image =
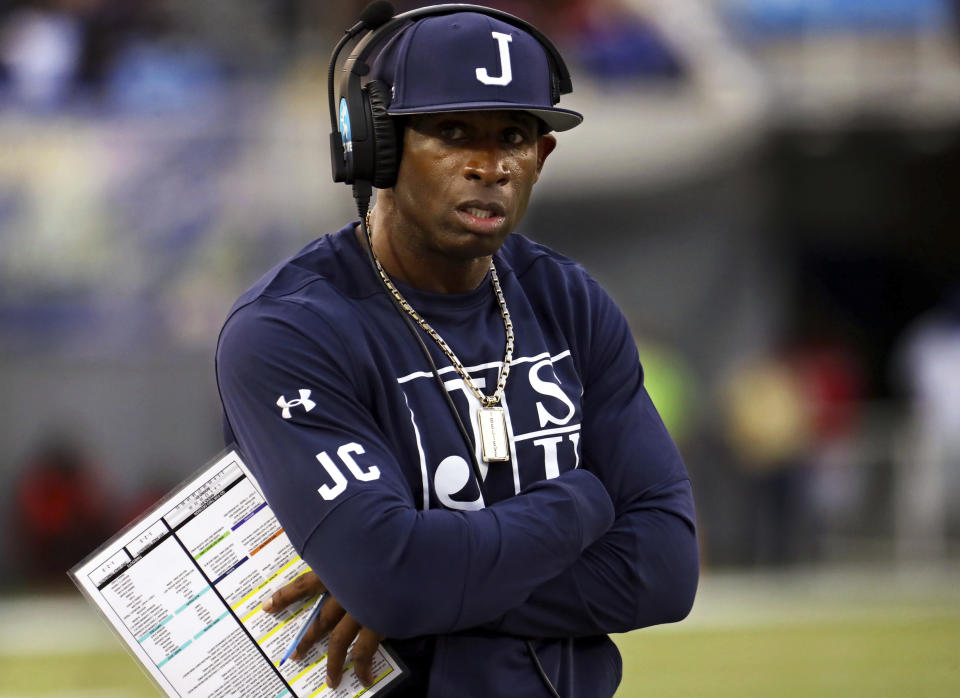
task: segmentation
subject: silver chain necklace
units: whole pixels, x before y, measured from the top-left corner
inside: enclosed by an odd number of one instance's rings
[[[499,306],[506,334],[505,353],[496,388],[492,395],[485,395],[476,385],[457,356],[441,336],[406,300],[385,272],[374,252],[374,259],[379,275],[399,305],[436,343],[448,358],[465,384],[480,402],[478,418],[480,430],[483,460],[490,462],[509,461],[509,449],[504,410],[500,405],[512,363],[514,344],[514,332],[512,322],[492,259],[490,265],[490,278]],[[370,218],[372,211],[368,211],[365,220],[366,230],[370,236]],[[372,251],[372,235],[367,239]]]

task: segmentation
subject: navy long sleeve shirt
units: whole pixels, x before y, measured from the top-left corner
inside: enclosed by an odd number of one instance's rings
[[[413,675],[394,696],[548,696],[523,642],[530,637],[548,676],[564,698],[612,696],[621,677],[620,656],[606,634],[682,619],[692,606],[699,573],[692,494],[682,459],[645,391],[634,341],[620,309],[579,265],[519,235],[511,235],[494,258],[517,339],[503,402],[510,441],[510,462],[487,464],[480,456],[477,400],[432,338],[422,335],[473,443],[468,450],[420,348],[371,271],[352,224],[318,240],[267,274],[236,302],[221,333],[217,354],[217,377],[225,413],[227,439],[237,441],[291,541],[339,601],[362,624],[386,635]],[[482,391],[492,394],[504,356],[503,318],[488,280],[466,294],[432,294],[397,284],[406,298],[449,344]]]

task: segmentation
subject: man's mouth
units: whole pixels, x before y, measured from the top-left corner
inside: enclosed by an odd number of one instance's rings
[[[502,204],[495,202],[475,201],[465,202],[458,207],[458,211],[476,219],[485,220],[505,217],[505,210]]]
[[[500,234],[507,223],[506,212],[503,206],[496,202],[474,201],[462,203],[456,210],[462,226],[474,234],[484,236]]]
[[[472,207],[467,207],[463,209],[466,213],[477,218],[485,219],[494,217],[496,215],[491,210],[482,208]]]

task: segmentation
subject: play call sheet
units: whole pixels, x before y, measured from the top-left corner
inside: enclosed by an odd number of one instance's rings
[[[109,542],[70,573],[76,583],[99,608],[162,689],[170,696],[219,698],[228,696],[345,698],[376,693],[399,677],[401,670],[390,654],[381,647],[374,664],[375,686],[365,690],[349,667],[338,689],[326,686],[326,641],[319,642],[304,659],[278,664],[306,618],[314,599],[306,599],[273,616],[262,611],[261,605],[274,591],[310,569],[296,553],[238,454],[233,450],[207,468],[188,485],[171,495],[149,514]]]

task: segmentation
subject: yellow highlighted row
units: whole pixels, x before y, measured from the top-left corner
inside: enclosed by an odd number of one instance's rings
[[[386,671],[374,678],[373,686],[375,685],[381,681],[385,677],[393,671],[393,667],[388,667]],[[367,692],[372,686],[371,687],[365,688],[355,695],[354,698],[357,698]]]
[[[300,615],[311,606],[316,599],[313,597],[307,599],[307,602],[305,603],[293,614],[282,623],[279,624],[259,639],[257,641],[258,644],[262,645],[265,641]]]
[[[378,676],[374,678],[373,684],[369,687],[364,688],[352,698],[357,698],[365,693],[378,683],[385,677],[393,671],[393,666],[388,666],[387,670]],[[314,692],[310,694],[309,698],[313,698],[327,688],[327,684],[324,683]],[[344,667],[343,674],[353,667],[353,662]]]
[[[307,673],[323,661],[325,660],[328,655],[324,654],[315,661],[316,662],[311,663],[295,676],[291,678],[289,682],[292,683],[297,681],[300,679]]]
[[[297,556],[256,587],[230,607],[235,611],[254,595],[272,582],[283,572],[302,559]],[[244,622],[257,610],[259,610],[259,606],[241,620]],[[305,573],[302,572],[298,577]]]

